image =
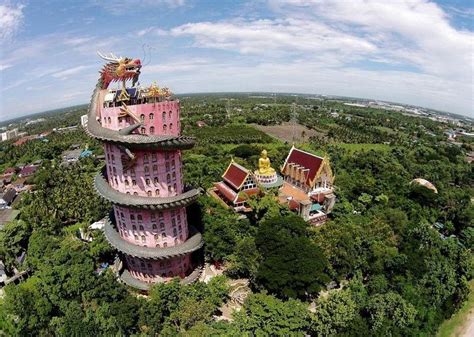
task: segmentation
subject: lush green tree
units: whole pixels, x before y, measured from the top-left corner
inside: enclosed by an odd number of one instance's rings
[[[260,261],[260,255],[256,246],[254,237],[245,237],[238,241],[235,248],[233,254],[229,258],[229,265],[227,270],[227,274],[232,275],[238,277],[242,277],[249,278],[253,283],[256,277]]]
[[[312,316],[312,324],[311,329],[314,335],[321,336],[333,336],[341,333],[348,329],[353,321],[359,316],[358,310],[358,306],[352,297],[350,290],[346,289],[344,290],[336,290],[332,291],[325,297],[318,299],[315,304],[315,312]]]
[[[54,313],[52,304],[45,295],[41,285],[40,279],[36,277],[31,277],[26,281],[18,285],[11,284],[5,287],[5,296],[2,308],[5,312],[4,316],[10,323],[10,328],[13,327],[12,335],[39,335],[43,332],[47,332],[49,322]]]
[[[377,294],[370,298],[368,303],[367,310],[370,318],[371,328],[375,331],[377,335],[385,335],[389,334],[398,335],[404,335],[403,331],[415,322],[416,310],[414,306],[409,303],[397,293],[390,292],[386,294]]]
[[[270,292],[281,297],[305,297],[316,294],[330,280],[326,273],[327,261],[321,249],[308,238],[308,224],[300,217],[291,214],[284,217],[275,217],[260,224],[256,239],[256,245],[261,255],[261,262],[258,269],[256,281]]]
[[[20,221],[14,221],[6,224],[0,232],[0,256],[2,256],[5,261],[7,267],[9,266],[16,265],[16,257],[20,255],[22,251],[26,250],[31,229],[27,222],[19,220]]]
[[[297,300],[282,301],[272,296],[262,293],[252,294],[247,298],[241,311],[234,313],[234,324],[240,333],[245,335],[268,336],[303,336],[307,333],[309,326],[309,313],[307,305]]]

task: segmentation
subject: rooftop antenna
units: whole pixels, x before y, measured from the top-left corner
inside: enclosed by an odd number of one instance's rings
[[[292,128],[292,145],[296,144],[295,143],[295,139],[296,125],[298,121],[298,114],[296,109],[298,97],[297,95],[296,98],[295,102],[292,103],[291,114],[291,121],[290,121]]]
[[[226,107],[226,115],[227,119],[230,119],[231,115],[231,111],[230,100],[231,99],[227,98]]]

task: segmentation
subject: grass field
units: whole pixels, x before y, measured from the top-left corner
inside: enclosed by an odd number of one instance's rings
[[[467,327],[469,320],[474,320],[474,280],[471,280],[470,285],[470,292],[468,300],[464,304],[462,308],[453,316],[450,319],[443,322],[437,334],[437,337],[468,337],[470,332],[466,331]]]
[[[298,124],[293,125],[292,123],[288,122],[284,122],[280,125],[271,125],[267,126],[252,124],[252,126],[259,130],[264,132],[267,134],[284,142],[293,143],[303,143],[308,141],[310,137],[315,136],[325,136],[325,133],[310,129],[305,126]]]
[[[397,132],[391,128],[386,127],[382,126],[376,126],[375,128],[381,131],[387,132],[389,134],[394,134]]]
[[[333,145],[349,150],[350,152],[363,151],[369,151],[371,150],[383,152],[387,152],[391,150],[391,146],[390,145],[382,144],[366,144],[368,143],[360,144],[339,143],[337,143]]]

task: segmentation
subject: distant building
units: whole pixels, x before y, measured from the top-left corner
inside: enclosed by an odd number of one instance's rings
[[[21,177],[28,177],[32,175],[37,171],[38,167],[37,165],[28,165],[24,167],[23,167],[20,172],[19,175]]]
[[[11,205],[15,199],[17,195],[17,193],[15,189],[10,189],[1,195],[0,196],[0,208],[5,208]]]
[[[82,152],[80,149],[74,149],[76,150],[72,150],[64,151],[62,154],[62,163],[65,164],[69,164],[74,163],[78,161]]]
[[[257,194],[261,191],[260,190],[257,185],[257,181],[253,173],[248,170],[244,167],[232,160],[222,176],[223,180],[214,184],[214,188],[210,190],[211,195],[222,201],[227,207],[231,207],[236,211],[243,211],[247,210],[245,204],[249,196]]]
[[[0,134],[1,140],[4,141],[10,140],[15,138],[18,137],[18,128],[14,128],[16,129],[8,130]]]
[[[65,127],[61,128],[57,128],[53,129],[53,131],[63,133],[76,130],[78,127],[78,125],[74,125],[74,126]]]

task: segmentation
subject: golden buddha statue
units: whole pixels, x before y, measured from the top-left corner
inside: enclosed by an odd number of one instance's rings
[[[261,153],[261,157],[259,158],[258,167],[258,174],[270,176],[271,175],[275,175],[276,171],[271,167],[271,163],[270,160],[267,155],[267,151],[264,149]]]

